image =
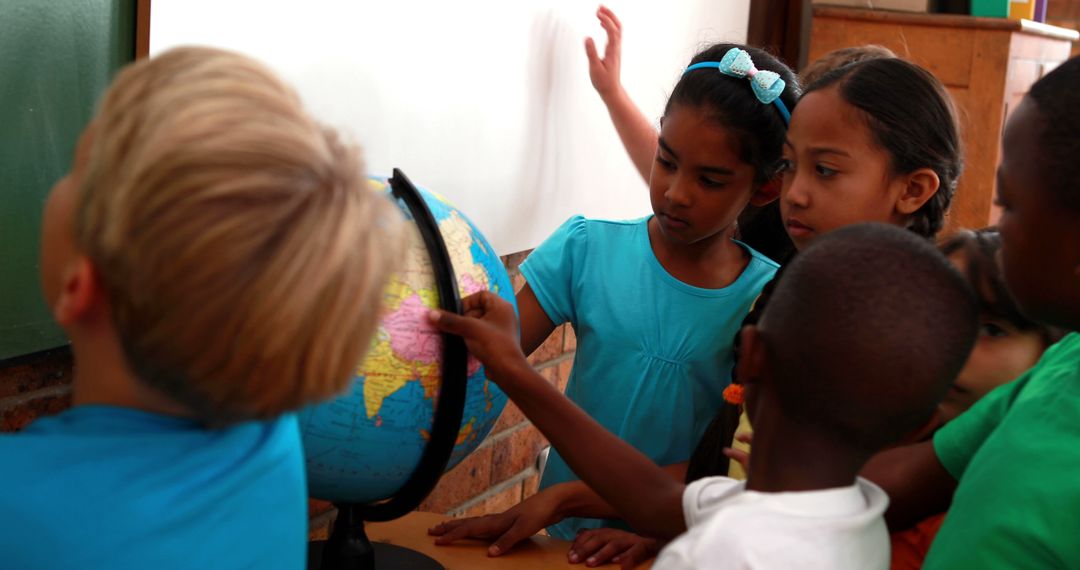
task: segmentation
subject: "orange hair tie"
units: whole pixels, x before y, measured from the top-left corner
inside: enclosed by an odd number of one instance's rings
[[[740,405],[744,403],[744,387],[740,384],[733,383],[725,388],[722,395],[725,402],[735,405]]]

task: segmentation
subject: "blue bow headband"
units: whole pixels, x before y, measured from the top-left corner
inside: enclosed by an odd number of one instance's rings
[[[690,66],[685,70],[684,74],[697,69],[715,68],[725,75],[737,78],[747,78],[757,99],[764,104],[772,104],[777,108],[786,124],[790,122],[790,113],[780,97],[786,86],[785,81],[775,72],[757,69],[747,51],[737,48],[731,48],[725,55],[720,62],[701,62]]]

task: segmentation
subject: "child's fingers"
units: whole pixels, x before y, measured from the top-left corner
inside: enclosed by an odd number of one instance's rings
[[[463,312],[477,311],[484,312],[491,308],[495,301],[495,295],[489,291],[481,291],[476,293],[469,295],[462,299],[462,304]]]
[[[586,565],[592,567],[606,563],[625,549],[625,545],[617,543],[616,541],[612,541],[605,544],[596,552],[587,558]]]
[[[737,461],[742,466],[744,470],[749,470],[749,455],[747,452],[730,448],[723,448],[723,454],[730,459]]]
[[[469,338],[469,333],[473,331],[475,326],[475,319],[454,314],[446,311],[438,310],[431,310],[429,313],[429,319],[432,324],[441,331]]]
[[[488,550],[489,556],[498,556],[508,551],[520,542],[536,533],[537,529],[531,529],[526,527],[517,521],[490,546]]]
[[[446,523],[441,523],[433,527],[430,527],[427,531],[430,536],[440,536],[444,534],[450,529]]]
[[[606,32],[608,39],[608,46],[617,45],[621,40],[621,30],[614,20],[610,17],[603,13],[599,13],[598,16],[602,27]]]
[[[451,521],[458,523],[453,525],[447,524],[448,528],[443,531],[441,535],[436,539],[435,544],[440,545],[448,545],[459,540],[468,539],[480,539],[487,538],[495,534],[497,527],[492,517],[481,517],[477,518],[464,519],[460,521]]]
[[[575,539],[568,554],[568,558],[571,563],[579,563],[586,560],[603,547],[606,541],[593,530],[587,530],[578,534]]]
[[[617,30],[621,31],[621,22],[615,13],[607,6],[601,5],[598,10],[598,15],[602,13],[611,20]]]
[[[736,434],[735,439],[743,443],[750,444],[752,443],[753,436],[753,432],[744,432]]]
[[[618,555],[612,559],[612,563],[619,564],[623,570],[631,570],[649,557],[648,553],[645,546],[640,543],[636,543],[624,552]]]
[[[591,68],[600,64],[598,53],[593,38],[585,38],[585,50]]]

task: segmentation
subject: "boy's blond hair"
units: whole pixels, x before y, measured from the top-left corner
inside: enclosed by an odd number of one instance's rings
[[[359,150],[346,145],[306,113],[295,93],[263,65],[239,54],[209,48],[179,48],[123,69],[108,91],[97,116],[87,177],[78,194],[75,240],[99,269],[129,366],[140,379],[213,423],[271,417],[341,392],[354,373],[371,340],[380,313],[381,297],[404,238],[399,213],[387,198],[368,189]]]

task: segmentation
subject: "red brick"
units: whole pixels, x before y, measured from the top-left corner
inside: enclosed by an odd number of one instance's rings
[[[576,351],[576,334],[571,326],[567,325],[565,332],[565,336],[563,348],[564,353],[567,353]]]
[[[523,489],[522,500],[527,499],[536,494],[539,490],[540,476],[539,472],[536,472],[528,477],[522,484]]]
[[[529,357],[529,363],[534,366],[537,366],[550,361],[562,355],[563,351],[564,327],[557,327],[552,333]]]
[[[565,392],[572,369],[574,361],[572,357],[558,364],[555,378],[556,386],[560,391]]]
[[[496,435],[506,430],[517,426],[527,421],[524,415],[518,407],[513,401],[508,401],[504,409],[490,433],[492,435]]]
[[[313,518],[330,511],[334,509],[332,502],[315,499],[308,499],[308,517]]]
[[[446,513],[465,502],[487,491],[490,486],[493,451],[492,446],[484,446],[474,452],[457,466],[444,475],[429,497],[421,504],[418,510],[429,512]]]
[[[558,366],[554,365],[537,370],[543,378],[553,385],[557,384],[557,380]]]
[[[330,530],[333,523],[336,519],[337,511],[332,508],[330,511],[309,519],[309,541],[327,540],[329,536]]]
[[[70,351],[66,349],[61,349],[33,357],[16,365],[0,370],[0,399],[29,393],[44,388],[71,383],[73,361]]]
[[[518,271],[515,271],[509,275],[511,275],[512,288],[515,294],[519,293],[524,287],[526,283],[524,276]]]
[[[512,271],[516,270],[532,251],[528,250],[526,251],[518,252],[501,257],[502,262],[508,271]]]
[[[535,465],[538,453],[547,445],[547,441],[539,431],[533,425],[529,424],[508,435],[492,443],[493,452],[490,485],[494,486],[516,476]]]
[[[522,501],[522,486],[519,484],[515,484],[500,492],[496,493],[473,505],[462,511],[453,513],[455,517],[470,517],[501,513],[513,507]]]
[[[70,407],[71,403],[71,392],[66,390],[59,393],[52,392],[48,395],[20,401],[0,410],[0,432],[12,432],[20,430],[37,418],[43,416],[56,414]]]

